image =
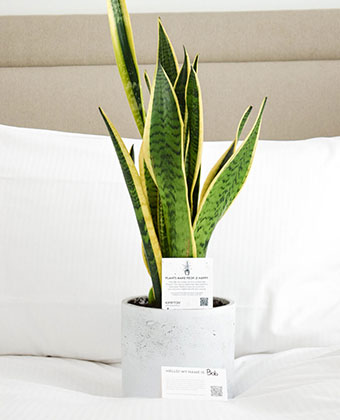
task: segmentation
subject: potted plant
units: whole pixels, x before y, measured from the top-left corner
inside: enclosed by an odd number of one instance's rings
[[[162,280],[162,257],[190,257],[205,258],[210,237],[216,225],[232,203],[246,180],[255,153],[266,97],[263,102],[254,125],[241,146],[237,148],[238,141],[252,108],[246,110],[239,124],[234,141],[211,170],[200,190],[201,159],[203,140],[203,119],[201,91],[198,78],[198,55],[192,64],[184,47],[183,65],[179,68],[173,47],[160,20],[158,22],[158,47],[156,67],[153,82],[145,72],[145,80],[150,94],[149,107],[145,109],[130,20],[124,0],[108,0],[108,14],[114,50],[117,64],[131,110],[143,140],[139,156],[139,173],[136,168],[133,147],[129,152],[114,126],[100,107],[100,112],[105,122],[118,157],[135,212],[142,239],[142,251],[145,264],[152,281],[152,287],[148,296],[126,299],[122,304],[122,353],[123,387],[125,396],[142,396],[159,397],[161,393],[161,366],[173,366],[226,368],[228,380],[232,382],[234,351],[234,303],[227,299],[214,298],[214,308],[207,310],[175,310],[165,311],[161,309]]]

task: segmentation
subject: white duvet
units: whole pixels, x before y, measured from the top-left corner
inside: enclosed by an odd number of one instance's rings
[[[0,356],[0,420],[105,420],[134,419],[161,420],[165,419],[186,420],[228,419],[233,420],[282,419],[307,420],[340,420],[340,346],[329,348],[297,349],[271,355],[265,354],[239,358],[236,362],[236,398],[225,402],[149,399],[127,399],[121,398],[119,366],[68,359],[15,356]]]

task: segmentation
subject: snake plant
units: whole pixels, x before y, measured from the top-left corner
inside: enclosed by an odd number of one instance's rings
[[[143,139],[139,155],[139,173],[135,165],[133,148],[128,151],[121,137],[103,110],[99,108],[115,148],[132,202],[142,239],[142,250],[144,261],[152,281],[152,288],[149,294],[149,303],[158,308],[161,304],[161,279],[162,257],[205,257],[210,238],[217,223],[225,213],[241,189],[247,177],[252,163],[257,142],[266,98],[264,99],[254,125],[240,147],[236,148],[238,141],[252,108],[248,108],[242,117],[231,145],[215,164],[201,188],[200,181],[203,132],[202,96],[198,76],[198,55],[191,64],[185,47],[183,64],[180,68],[175,53],[161,20],[158,20],[158,47],[156,65],[153,82],[145,72],[144,77],[150,94],[149,105],[145,108],[130,19],[125,0],[107,0],[109,22],[116,61],[130,107],[140,134]]]

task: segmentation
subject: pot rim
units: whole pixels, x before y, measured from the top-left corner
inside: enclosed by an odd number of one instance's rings
[[[235,306],[235,301],[231,300],[231,299],[214,296],[213,295],[213,299],[217,299],[222,301],[223,302],[227,302],[224,304],[216,307],[203,309],[198,308],[196,309],[175,309],[170,311],[173,312],[178,312],[185,311],[183,312],[196,311],[205,312],[208,310],[215,310],[213,311],[221,310]],[[127,306],[133,308],[152,311],[158,311],[171,312],[169,311],[164,310],[166,309],[145,306],[141,306],[130,303],[132,302],[130,301],[139,298],[147,298],[147,296],[145,295],[140,295],[138,296],[133,296],[123,299],[121,303],[122,306]]]

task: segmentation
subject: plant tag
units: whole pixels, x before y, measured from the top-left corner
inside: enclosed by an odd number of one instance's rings
[[[162,309],[207,309],[213,307],[213,263],[211,258],[162,258]]]
[[[198,368],[170,367],[162,366],[162,397],[172,399],[196,399],[219,400],[228,400],[226,371],[226,369]]]

